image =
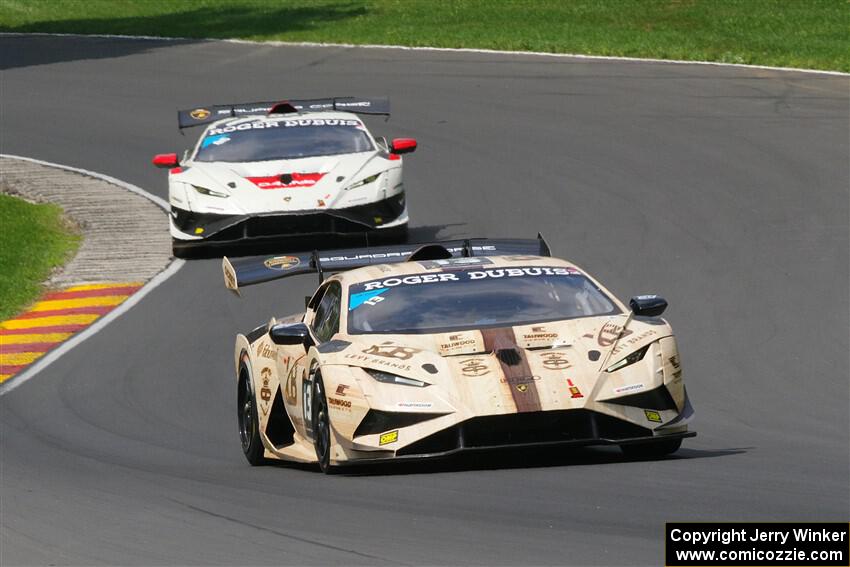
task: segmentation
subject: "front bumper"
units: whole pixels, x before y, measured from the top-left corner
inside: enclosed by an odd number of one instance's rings
[[[446,457],[465,452],[528,448],[532,447],[545,448],[551,447],[637,444],[662,440],[695,437],[697,432],[682,431],[658,435],[651,430],[598,412],[580,409],[535,412],[475,417],[436,432],[395,451],[394,455],[389,455],[385,452],[378,458],[358,458],[343,463],[349,465],[391,461]]]
[[[401,193],[385,200],[343,209],[311,210],[286,213],[279,212],[245,215],[227,215],[194,212],[172,207],[171,214],[172,237],[182,245],[203,244],[225,244],[243,241],[260,240],[292,236],[342,235],[384,230],[407,225],[407,212],[404,195]]]

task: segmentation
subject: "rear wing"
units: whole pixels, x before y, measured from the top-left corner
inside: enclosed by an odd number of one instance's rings
[[[282,114],[304,112],[314,112],[336,110],[360,114],[381,115],[390,115],[390,101],[387,97],[376,98],[336,97],[332,98],[294,100],[218,105],[199,107],[192,109],[178,111],[178,125],[180,129],[207,124],[224,118],[263,114]]]
[[[223,258],[222,264],[225,286],[238,294],[240,288],[300,274],[317,273],[321,282],[326,272],[333,273],[372,265],[423,260],[435,260],[479,256],[527,255],[534,256],[551,256],[550,248],[541,234],[534,239],[488,239],[484,238],[444,241],[432,243],[396,245],[308,252],[276,256],[263,256],[233,259]]]

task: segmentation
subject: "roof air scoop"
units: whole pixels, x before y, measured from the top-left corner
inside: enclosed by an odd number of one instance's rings
[[[276,114],[284,114],[297,113],[298,111],[289,101],[285,101],[274,104],[268,113],[269,115]]]
[[[444,246],[437,244],[428,244],[418,248],[411,254],[407,260],[408,262],[413,261],[437,260],[448,259],[453,257],[451,253]]]

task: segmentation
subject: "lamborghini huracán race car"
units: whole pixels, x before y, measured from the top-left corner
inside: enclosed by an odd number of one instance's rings
[[[169,168],[170,229],[176,255],[193,247],[298,235],[332,235],[367,232],[402,241],[406,235],[408,216],[402,177],[402,154],[415,151],[416,140],[374,138],[357,114],[389,115],[389,100],[341,98],[202,107],[178,112],[179,128],[208,125],[191,152],[179,161],[176,154],[159,154],[152,159],[155,166]]]
[[[636,296],[628,308],[585,272],[570,262],[549,257],[548,245],[540,238],[533,240],[466,240],[414,247],[397,246],[223,261],[225,284],[230,290],[295,274],[338,272],[320,283],[304,314],[275,320],[237,337],[234,358],[238,389],[238,420],[243,452],[254,466],[268,459],[317,462],[324,472],[338,465],[440,456],[458,452],[509,447],[617,444],[629,455],[659,456],[676,451],[686,436],[693,412],[685,390],[676,340],[668,323],[659,317],[668,304],[658,296]]]

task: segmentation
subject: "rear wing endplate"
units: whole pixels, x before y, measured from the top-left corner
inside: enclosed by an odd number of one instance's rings
[[[455,258],[479,256],[502,256],[509,255],[532,256],[551,256],[550,248],[541,234],[534,239],[490,239],[482,238],[444,241],[431,243],[411,244],[306,252],[283,255],[231,259],[224,257],[222,263],[225,286],[236,293],[243,287],[301,274],[317,273],[321,282],[325,273],[334,273],[372,265],[405,262],[415,253],[414,259],[424,259],[419,251],[427,251],[431,255],[437,247],[442,253],[443,258]]]

